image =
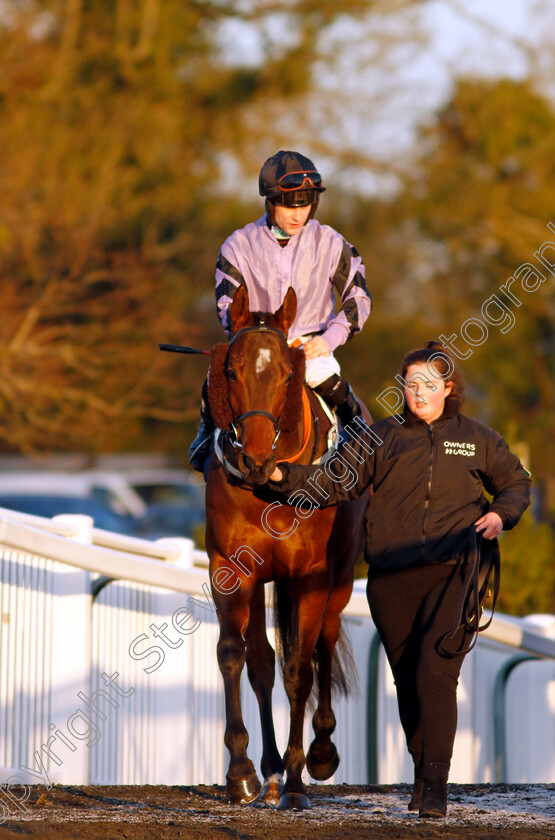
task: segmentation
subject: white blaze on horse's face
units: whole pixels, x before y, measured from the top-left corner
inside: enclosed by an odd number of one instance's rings
[[[269,348],[260,348],[257,356],[255,368],[257,375],[261,375],[264,371],[271,363],[271,354]]]

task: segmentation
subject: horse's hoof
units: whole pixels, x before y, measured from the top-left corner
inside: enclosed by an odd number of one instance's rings
[[[227,778],[226,790],[230,801],[234,804],[245,804],[251,802],[256,799],[261,789],[261,784],[256,774],[256,772],[244,779],[239,779]]]
[[[315,742],[313,742],[306,757],[306,767],[311,777],[318,781],[323,781],[329,779],[335,772],[339,766],[340,760],[337,750],[334,744],[330,742],[327,746],[325,750],[319,750],[315,746]]]
[[[303,810],[311,808],[310,801],[306,795],[299,793],[286,793],[281,796],[278,808],[278,810]]]
[[[278,805],[282,794],[284,785],[283,777],[280,773],[276,773],[266,779],[265,780],[258,800],[270,805]]]

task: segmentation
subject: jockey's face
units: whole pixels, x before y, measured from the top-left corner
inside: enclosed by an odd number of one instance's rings
[[[308,218],[312,204],[296,207],[289,207],[275,204],[274,215],[276,225],[291,237],[300,232]]]

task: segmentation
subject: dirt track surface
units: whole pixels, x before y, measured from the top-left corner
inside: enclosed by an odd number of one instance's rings
[[[177,838],[188,840],[310,840],[427,840],[431,838],[454,838],[462,840],[526,840],[530,838],[555,839],[555,785],[452,785],[448,786],[449,808],[446,820],[422,820],[406,809],[410,793],[409,785],[375,786],[309,786],[312,809],[301,812],[280,812],[266,805],[229,806],[224,789],[218,786],[175,787],[155,786],[56,786],[49,790],[41,786],[32,787],[24,812],[15,810],[0,827],[0,838],[32,837],[36,840],[86,840],[94,838],[109,840],[163,840]]]

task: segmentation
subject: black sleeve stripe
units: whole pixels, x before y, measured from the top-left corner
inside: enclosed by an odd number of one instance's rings
[[[366,294],[371,301],[371,296],[367,287],[365,279],[361,272],[356,272],[356,273],[348,287],[343,294],[346,296],[350,293],[353,287],[357,287],[362,289]]]
[[[243,277],[239,271],[225,258],[221,252],[220,253],[215,267],[234,280],[240,285],[246,285]]]
[[[343,306],[343,311],[348,321],[350,330],[349,337],[350,338],[359,330],[359,316],[358,307],[356,301],[352,299],[348,299]]]
[[[332,279],[332,282],[341,298],[342,298],[348,279],[352,255],[352,251],[345,241],[344,243],[342,253],[335,273]]]
[[[232,281],[225,277],[216,287],[215,293],[216,295],[216,301],[219,301],[221,297],[225,296],[233,300],[235,294],[237,290],[238,286],[233,283]],[[240,285],[245,285],[244,283]]]

